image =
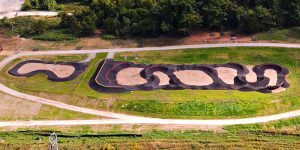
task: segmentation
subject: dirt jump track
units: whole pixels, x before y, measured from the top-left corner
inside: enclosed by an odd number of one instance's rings
[[[100,92],[113,93],[129,92],[137,90],[143,90],[145,91],[161,89],[166,90],[180,90],[184,89],[205,90],[228,90],[251,91],[256,91],[264,93],[272,93],[272,90],[280,88],[288,88],[290,84],[286,81],[286,77],[289,73],[288,69],[276,64],[262,64],[254,66],[253,70],[256,74],[257,78],[257,82],[249,82],[246,80],[246,76],[249,72],[246,66],[237,63],[217,64],[211,64],[213,65],[205,64],[183,65],[153,65],[137,64],[130,62],[119,62],[112,59],[108,59],[101,61],[96,72],[90,81],[90,87]],[[214,81],[210,84],[201,86],[197,85],[191,85],[183,83],[179,77],[174,73],[180,71],[201,71],[207,74]],[[142,84],[127,86],[119,84],[117,78],[118,73],[127,68],[143,68],[139,75],[146,80],[146,83]],[[234,84],[227,84],[222,80],[220,79],[217,70],[214,68],[219,68],[217,67],[229,68],[237,70],[237,75],[234,79]],[[264,75],[267,69],[271,69],[277,71],[277,82],[275,86],[268,86],[270,79]],[[153,74],[156,72],[161,72],[165,74],[169,77],[169,84],[165,85],[160,85],[160,78],[156,75]],[[194,76],[189,78],[202,78],[200,77]]]
[[[29,77],[36,76],[34,75],[41,74],[45,74],[47,75],[49,80],[57,82],[62,82],[69,81],[74,79],[78,76],[85,71],[88,66],[88,63],[84,63],[68,62],[49,62],[37,60],[26,60],[28,61],[24,61],[18,64],[13,68],[10,70],[9,71],[10,74],[14,76]],[[69,76],[65,77],[59,77],[55,72],[48,70],[36,70],[23,74],[24,73],[19,73],[19,71],[25,64],[40,64],[57,65],[61,65],[73,67],[75,68],[75,71],[70,74]],[[53,67],[58,67],[56,66],[55,66]],[[66,68],[62,68],[64,69]],[[63,71],[65,70],[61,70]]]
[[[204,125],[217,126],[242,124],[246,124],[261,123],[296,117],[300,116],[300,110],[293,111],[274,115],[253,117],[254,118],[232,119],[199,120],[181,119],[164,119],[141,117],[122,114],[112,112],[102,111],[80,107],[59,102],[19,92],[8,87],[0,83],[0,91],[14,96],[26,100],[43,104],[55,107],[73,111],[107,117],[108,118],[115,118],[113,119],[91,120],[67,120],[39,121],[20,121],[4,122],[0,122],[0,127],[12,127],[17,126],[21,127],[32,126],[51,126],[74,125],[82,125],[105,124],[162,124],[185,125]],[[80,54],[101,53],[106,52],[110,53],[121,52],[126,52],[147,51],[151,50],[155,51],[162,50],[170,50],[191,49],[200,48],[223,47],[234,47],[238,46],[243,47],[277,47],[296,48],[300,48],[300,44],[291,44],[269,43],[232,43],[228,44],[212,44],[190,45],[159,47],[131,48],[111,49],[89,50],[58,51],[49,51],[29,52],[25,52],[14,54],[0,61],[0,70],[4,68],[8,64],[17,58],[25,56],[48,55]]]

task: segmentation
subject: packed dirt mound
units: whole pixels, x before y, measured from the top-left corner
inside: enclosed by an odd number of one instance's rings
[[[57,77],[64,78],[68,77],[74,73],[75,69],[73,66],[65,65],[56,64],[52,64],[34,63],[28,63],[22,66],[22,67],[18,69],[18,73],[22,74],[26,74],[34,71],[41,70],[48,70],[54,73]]]
[[[130,86],[135,85],[143,84],[147,82],[145,79],[140,76],[140,72],[144,69],[142,68],[138,68],[130,67],[125,69],[124,69],[119,72],[118,73],[116,78],[119,84],[122,85]]]
[[[212,84],[213,82],[213,80],[209,75],[202,71],[194,70],[186,70],[182,71],[178,71],[174,72],[174,73],[179,80],[183,83],[189,85],[203,86]]]
[[[162,72],[156,71],[158,72],[154,72],[153,75],[157,76],[159,78],[160,82],[159,85],[161,86],[170,84],[169,83],[170,79],[167,74],[166,74]]]
[[[266,69],[264,72],[264,76],[268,77],[270,80],[269,84],[267,85],[270,86],[276,86],[278,78],[277,80],[277,74],[276,70],[270,69]],[[247,67],[249,71],[249,72],[246,76],[247,81],[252,82],[256,82],[257,80],[257,76],[255,72],[253,71],[253,67],[255,66],[247,66]]]
[[[222,80],[227,84],[234,84],[234,79],[237,75],[237,70],[235,69],[223,67],[216,67],[218,68],[214,68],[216,69],[218,73],[218,77]]]

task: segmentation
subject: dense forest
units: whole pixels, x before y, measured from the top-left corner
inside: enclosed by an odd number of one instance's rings
[[[62,12],[59,16],[61,20],[59,27],[66,30],[71,33],[75,33],[81,35],[89,35],[94,33],[97,28],[105,29],[106,33],[118,36],[145,36],[145,37],[162,35],[183,36],[189,35],[193,30],[204,29],[223,32],[225,30],[231,30],[240,33],[251,34],[257,32],[269,30],[271,28],[291,27],[300,25],[300,0],[55,0],[26,0],[23,6],[23,10],[29,10],[33,9],[44,10],[62,10],[59,4],[68,3],[76,3],[85,6],[77,10],[72,15]]]

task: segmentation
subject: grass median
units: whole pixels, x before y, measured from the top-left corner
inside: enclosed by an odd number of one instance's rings
[[[29,128],[18,129],[17,131],[12,131],[8,132],[4,130],[0,131],[0,138],[1,140],[0,149],[45,149],[49,147],[48,138],[51,131],[55,131],[58,135],[58,144],[61,149],[125,149],[196,149],[234,149],[238,148],[243,149],[271,149],[296,149],[300,146],[299,139],[299,118],[295,118],[286,120],[263,124],[236,126],[231,126],[218,131],[178,130],[167,131],[152,129],[145,130],[145,126],[134,126],[135,130],[129,130],[129,126],[124,127],[121,131],[118,126],[105,127],[95,126],[59,127],[40,127],[39,129]],[[142,134],[142,137],[124,137],[116,136],[119,134]],[[289,124],[294,121],[293,125]]]

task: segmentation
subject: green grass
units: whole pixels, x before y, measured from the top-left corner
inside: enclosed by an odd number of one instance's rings
[[[256,131],[265,132],[282,132],[288,134],[299,134],[300,136],[300,129],[299,131],[300,123],[300,117],[295,117],[297,118],[294,118],[283,120],[272,122],[271,123],[257,124],[238,125],[229,126],[225,127],[226,130],[232,132],[239,132],[241,131],[246,132],[244,131],[251,132],[258,132]]]
[[[274,135],[262,132],[256,132],[220,133],[197,131],[151,131],[143,133],[143,137],[139,138],[112,137],[108,138],[102,137],[96,138],[97,135],[109,135],[116,132],[77,133],[57,133],[61,135],[73,136],[71,137],[58,137],[58,144],[61,149],[104,149],[111,146],[114,149],[167,149],[232,149],[236,148],[247,149],[269,149],[270,147],[273,149],[295,149],[299,147],[299,135],[286,135],[278,133]],[[48,148],[48,138],[49,132],[41,131],[18,131],[16,132],[0,132],[0,137],[3,142],[1,143],[0,148],[9,149],[29,149],[44,149]],[[96,135],[89,137],[84,137],[84,135]]]
[[[99,116],[95,116],[93,115],[80,113],[62,109],[50,106],[39,104],[25,100],[12,96],[5,94],[0,92],[0,104],[3,108],[3,109],[0,113],[0,120],[3,121],[15,121],[19,120],[23,121],[28,120],[61,120],[80,119],[95,119],[102,118]]]
[[[116,126],[114,127],[106,127],[102,128],[87,126],[80,126],[64,128],[60,127],[39,127],[38,129],[34,128],[24,128],[9,132],[4,129],[0,132],[0,138],[1,140],[0,149],[46,149],[48,146],[48,135],[54,131],[58,134],[58,141],[60,149],[104,149],[108,147],[114,147],[114,149],[175,149],[173,148],[182,149],[260,149],[296,149],[300,146],[299,139],[300,134],[299,130],[300,124],[300,117],[291,119],[262,124],[229,126],[225,127],[223,131],[210,131],[188,130],[185,131],[181,130],[165,131],[153,129],[148,129],[143,126],[137,126],[135,130],[130,130],[128,126],[124,129],[121,129]],[[140,134],[144,136],[135,138],[133,137],[97,137],[100,135],[125,134],[127,133]]]
[[[43,105],[40,111],[36,116],[31,119],[34,120],[68,120],[93,119],[97,119],[102,118],[99,116],[95,116],[93,115],[76,112],[71,111],[62,109],[49,106]]]
[[[291,83],[291,87],[287,91],[276,94],[264,94],[256,92],[222,91],[187,90],[173,91],[158,90],[156,91],[137,91],[128,93],[114,94],[110,94],[100,93],[93,90],[88,86],[88,82],[95,71],[99,61],[105,57],[105,54],[100,54],[90,65],[88,70],[76,79],[72,81],[61,83],[56,83],[46,80],[44,74],[29,78],[21,78],[10,76],[5,72],[1,72],[0,82],[16,90],[52,99],[79,106],[130,114],[162,118],[194,118],[198,119],[227,118],[241,118],[274,114],[298,109],[300,108],[299,95],[299,65],[300,54],[299,49],[273,48],[213,48],[211,49],[177,50],[178,51],[158,51],[130,53],[120,53],[116,54],[116,60],[124,60],[126,55],[126,61],[133,61],[138,63],[155,64],[165,63],[174,64],[190,64],[239,62],[245,64],[254,65],[262,63],[277,63],[289,68],[291,73],[288,79]],[[12,67],[21,60],[17,60],[5,69],[7,70]],[[138,57],[137,61],[134,57]]]
[[[32,117],[24,116],[14,116],[8,115],[10,116],[5,116],[2,114],[0,114],[0,121],[21,121],[40,120],[72,120],[91,119],[100,119],[101,117],[88,114],[78,113],[80,112],[75,112],[67,110],[57,108],[49,106],[43,105],[39,111],[38,114],[34,115],[30,116]]]
[[[61,7],[62,5],[62,11],[67,12],[73,13],[77,10],[79,10],[84,8],[87,7],[79,4],[80,3],[73,2],[72,3],[60,4]]]
[[[276,29],[269,31],[261,33],[259,33],[255,36],[257,36],[257,40],[275,41],[279,41],[295,43],[299,43],[300,41],[300,27],[295,27],[293,28],[288,29],[284,29],[278,30]]]
[[[0,61],[4,59],[6,56],[0,55]]]
[[[58,143],[61,149],[104,149],[110,147],[114,149],[143,149],[147,148],[152,149],[229,149],[296,149],[300,146],[299,139],[300,141],[300,129],[294,129],[292,133],[286,132],[284,128],[275,127],[275,129],[270,127],[286,122],[290,122],[296,119],[283,120],[283,121],[265,124],[265,126],[269,126],[269,128],[264,130],[258,129],[243,129],[225,128],[225,131],[221,131],[217,132],[192,130],[188,131],[180,131],[176,130],[172,131],[152,130],[142,131],[137,132],[124,130],[123,131],[117,130],[104,130],[99,131],[87,126],[83,126],[66,129],[61,129],[57,127],[42,127],[38,130],[29,128],[11,132],[4,131],[0,132],[0,137],[1,141],[0,148],[11,149],[23,148],[40,149],[46,149],[48,146],[48,136],[51,131],[56,131],[58,134]],[[119,134],[122,133],[139,133],[144,135],[136,138],[132,137],[96,137],[99,135],[106,135]],[[299,127],[299,123],[293,124]]]
[[[75,36],[65,32],[65,31],[58,30],[56,31],[52,31],[48,32],[35,36],[32,37],[32,39],[36,40],[51,41],[66,41],[75,40],[76,38]]]

